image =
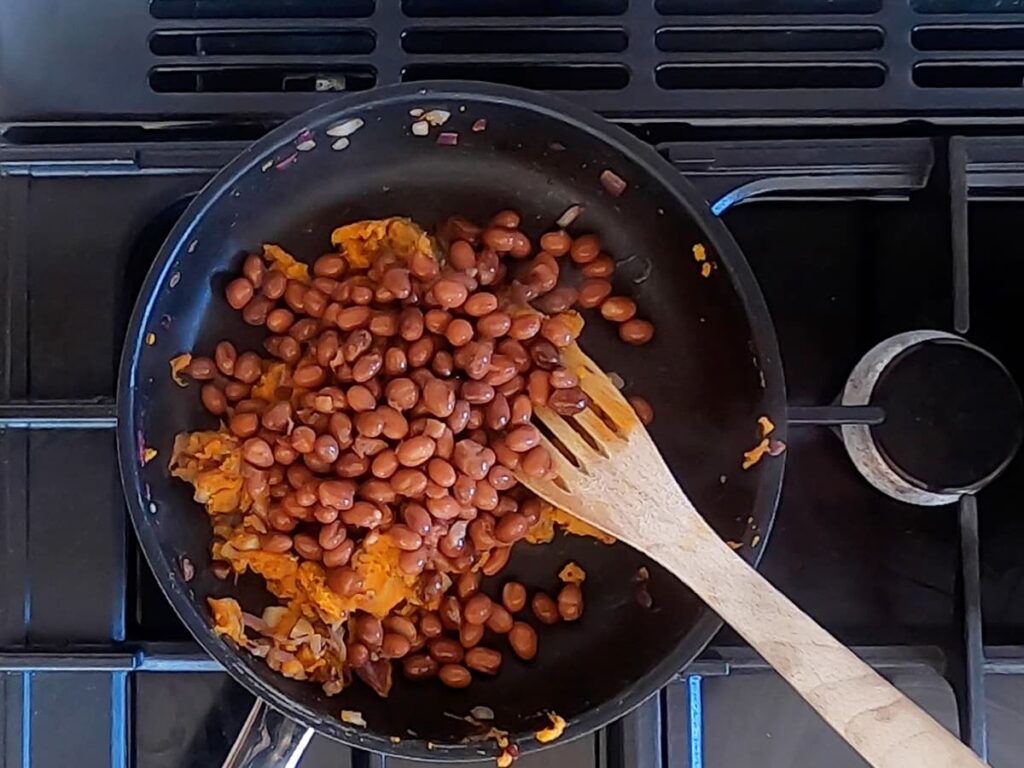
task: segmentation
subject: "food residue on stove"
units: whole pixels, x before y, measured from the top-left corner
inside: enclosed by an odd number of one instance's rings
[[[183,353],[169,360],[171,372],[171,376],[175,383],[180,387],[187,387],[187,382],[181,375],[188,367],[192,359],[192,355],[188,353]]]
[[[558,575],[559,579],[564,583],[581,584],[586,580],[586,573],[583,568],[573,561],[569,561],[561,570]]]
[[[365,728],[367,727],[367,722],[360,711],[343,709],[340,714],[341,721],[347,724]],[[390,737],[394,740],[393,743],[398,743],[396,737]]]
[[[567,725],[565,719],[553,712],[548,712],[547,715],[551,724],[549,727],[536,731],[534,735],[537,740],[542,743],[548,743],[557,739],[562,736]]]
[[[766,454],[775,457],[785,451],[785,443],[777,440],[770,440],[768,436],[774,431],[775,426],[768,416],[761,415],[757,421],[762,438],[756,447],[743,453],[742,469],[746,470],[758,463]]]

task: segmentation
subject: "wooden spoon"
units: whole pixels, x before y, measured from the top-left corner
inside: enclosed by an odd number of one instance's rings
[[[816,623],[730,549],[701,516],[678,484],[629,404],[596,364],[574,345],[564,351],[565,366],[578,373],[592,406],[574,416],[560,416],[545,406],[536,409],[535,416],[555,439],[542,438],[554,461],[553,476],[541,480],[517,473],[519,480],[549,502],[642,551],[676,575],[729,624],[796,690],[847,743],[875,768],[947,768],[985,765],[972,751]]]

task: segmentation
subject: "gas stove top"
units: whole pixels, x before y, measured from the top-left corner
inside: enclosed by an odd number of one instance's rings
[[[778,332],[789,389],[790,434],[785,484],[762,571],[796,602],[999,768],[1019,765],[1024,729],[1024,523],[1015,503],[1024,484],[1017,382],[1024,381],[1024,351],[1016,332],[1024,283],[1014,226],[1024,210],[1024,139],[1011,134],[1024,109],[1020,50],[1024,17],[993,1],[785,0],[772,12],[745,0],[697,0],[471,3],[291,0],[271,10],[249,0],[108,0],[103,8],[61,8],[60,33],[41,3],[12,0],[0,7],[0,69],[11,83],[0,95],[0,321],[3,364],[0,368],[0,766],[214,766],[223,760],[253,701],[200,651],[177,620],[142,562],[125,514],[116,467],[113,404],[117,358],[137,289],[164,236],[204,181],[269,125],[338,91],[429,77],[475,76],[556,90],[610,115],[650,142],[699,186],[737,238],[761,285]],[[864,765],[732,632],[724,629],[701,657],[641,708],[604,731],[523,759],[522,765],[567,768]],[[303,766],[405,766],[316,738]],[[865,360],[880,344],[894,363],[865,378]],[[956,334],[959,340],[911,337],[923,331]]]
[[[1020,457],[978,494],[941,507],[915,506],[885,496],[856,471],[837,426],[875,423],[901,407],[842,405],[841,394],[860,358],[877,343],[903,332],[927,329],[963,332],[1022,379],[1024,355],[1013,334],[1021,271],[1007,227],[1021,207],[1012,195],[1024,185],[1024,142],[1013,138],[906,138],[661,142],[658,148],[702,187],[739,240],[762,286],[778,330],[789,388],[791,431],[786,482],[763,570],[784,592],[980,750],[987,742],[994,765],[1012,765],[1023,715],[1024,616],[1015,491],[1024,475]],[[191,641],[156,588],[126,526],[116,471],[112,401],[121,335],[139,283],[158,245],[190,197],[242,145],[228,141],[74,147],[53,145],[0,148],[7,359],[0,443],[5,500],[2,616],[6,763],[166,766],[213,765],[223,759],[252,702]],[[838,765],[859,765],[858,759],[727,629],[700,658],[658,697],[601,734],[526,759],[523,764],[604,765],[798,765],[803,754]],[[325,742],[316,744],[303,765],[376,764],[381,758]],[[949,242],[953,221],[970,228],[962,252]],[[970,282],[965,283],[954,259],[965,259]],[[997,178],[987,159],[999,158]]]

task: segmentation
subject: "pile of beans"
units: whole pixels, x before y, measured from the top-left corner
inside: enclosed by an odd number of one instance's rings
[[[218,343],[212,357],[194,357],[185,372],[201,384],[201,401],[241,442],[243,481],[266,530],[254,531],[264,552],[289,553],[324,566],[328,588],[347,598],[363,590],[361,578],[349,564],[354,552],[386,534],[400,551],[399,568],[419,578],[424,596],[440,596],[450,574],[455,586],[442,598],[440,610],[378,618],[363,612],[353,617],[345,662],[353,671],[397,659],[408,679],[438,678],[452,688],[466,687],[474,674],[496,674],[502,662],[502,651],[481,644],[488,630],[493,641],[503,634],[515,655],[527,661],[537,655],[538,637],[533,625],[513,617],[526,606],[526,589],[515,583],[505,584],[500,604],[479,591],[480,577],[497,575],[508,561],[510,550],[540,518],[541,502],[516,481],[515,472],[539,478],[552,473],[552,460],[531,420],[535,406],[546,405],[564,416],[578,413],[589,405],[576,374],[561,364],[561,350],[574,341],[573,308],[598,309],[628,344],[646,344],[655,331],[630,298],[612,295],[613,259],[602,251],[598,235],[571,236],[561,229],[541,235],[536,253],[515,211],[501,211],[484,228],[454,217],[437,230],[448,257],[442,261],[418,252],[406,262],[384,251],[364,270],[353,269],[342,253],[327,253],[313,262],[310,282],[289,278],[256,255],[246,257],[241,274],[226,286],[226,299],[248,324],[267,327],[264,352],[287,369],[273,401],[252,396],[268,362],[254,351],[239,352],[229,340]],[[582,590],[569,583],[555,599],[538,592],[530,605],[539,624],[574,620],[582,614]],[[582,280],[576,288],[559,282],[571,267]],[[651,407],[640,400],[633,405],[647,422]]]

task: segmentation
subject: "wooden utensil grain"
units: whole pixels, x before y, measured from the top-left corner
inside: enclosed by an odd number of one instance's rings
[[[598,366],[574,345],[564,352],[565,365],[579,374],[581,385],[592,405],[576,416],[561,416],[546,407],[536,408],[535,416],[548,434],[542,440],[553,456],[554,475],[539,480],[518,472],[518,479],[543,498],[647,554],[679,578],[732,627],[793,687],[846,742],[875,768],[947,768],[985,765],[979,758],[948,731],[817,624],[744,561],[711,529],[681,488],[628,403]]]

